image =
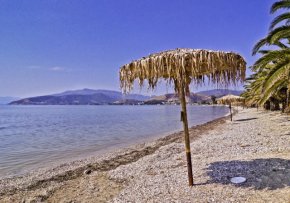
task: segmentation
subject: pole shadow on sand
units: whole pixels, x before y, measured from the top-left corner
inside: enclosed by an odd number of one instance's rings
[[[237,121],[241,121],[239,122],[245,121],[254,120],[258,118],[253,117],[253,118],[239,119],[234,120]]]
[[[231,184],[237,187],[250,187],[257,190],[267,189],[269,190],[273,190],[290,186],[290,160],[283,159],[277,158],[271,158],[267,159],[256,159],[248,161],[241,161],[237,160],[231,161],[224,161],[211,163],[207,169],[207,174],[210,178],[209,183],[218,183],[222,184],[227,185]],[[230,179],[239,176],[246,177],[247,181],[240,184],[235,184],[231,183]]]

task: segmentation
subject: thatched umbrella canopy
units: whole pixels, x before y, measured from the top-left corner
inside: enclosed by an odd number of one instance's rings
[[[217,103],[220,104],[225,104],[229,105],[230,112],[231,122],[232,120],[232,103],[239,102],[243,102],[246,100],[242,97],[230,94],[228,95],[226,95],[218,99],[217,98]]]
[[[149,88],[154,89],[161,78],[170,84],[174,84],[175,91],[179,94],[181,102],[182,108],[181,114],[185,133],[185,144],[188,166],[189,185],[193,185],[191,163],[190,144],[189,139],[187,115],[186,108],[185,95],[190,93],[189,90],[189,85],[192,83],[199,84],[203,84],[206,78],[209,83],[226,86],[240,82],[242,82],[245,78],[246,61],[239,55],[232,52],[227,52],[196,49],[176,49],[150,55],[134,61],[121,67],[120,72],[121,89],[127,94],[133,87],[135,79],[139,80],[139,85],[142,86],[145,80],[148,82]]]
[[[230,104],[234,102],[240,102],[244,101],[244,98],[242,97],[230,94],[228,95],[226,95],[222,97],[217,99],[217,102],[220,104]]]

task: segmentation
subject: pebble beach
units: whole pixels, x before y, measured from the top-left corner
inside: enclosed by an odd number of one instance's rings
[[[272,112],[253,109],[243,109],[239,108],[232,121],[227,117],[218,119],[202,125],[191,127],[190,132],[194,186],[189,188],[187,178],[187,167],[184,149],[183,132],[172,134],[154,141],[136,145],[101,156],[64,164],[52,169],[41,170],[32,172],[24,176],[0,180],[0,202],[145,202],[261,202],[290,203],[290,120],[288,116],[279,112]],[[238,184],[231,183],[231,177],[246,177],[246,182]]]

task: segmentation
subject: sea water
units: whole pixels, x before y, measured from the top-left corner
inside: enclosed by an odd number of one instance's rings
[[[61,163],[78,159],[102,153],[110,149],[114,149],[123,147],[146,140],[160,136],[164,136],[172,132],[182,130],[182,124],[180,121],[180,106],[176,105],[124,106],[112,106],[108,105],[100,106],[16,106],[2,105],[0,108],[0,178],[22,174],[40,167],[47,167],[57,163]],[[188,117],[190,126],[201,124],[222,116],[228,113],[228,109],[221,106],[200,106],[188,105]]]

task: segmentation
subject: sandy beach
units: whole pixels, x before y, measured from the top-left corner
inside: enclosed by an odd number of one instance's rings
[[[194,181],[194,187],[189,187],[187,181],[187,173],[182,132],[176,133],[149,143],[140,144],[105,155],[65,164],[53,169],[36,171],[21,177],[0,180],[0,202],[277,202],[290,202],[290,124],[289,117],[278,112],[257,111],[256,109],[240,109],[231,123],[228,118],[222,118],[190,129],[191,145]],[[241,175],[247,179],[245,183],[235,185],[230,182],[230,178]]]

